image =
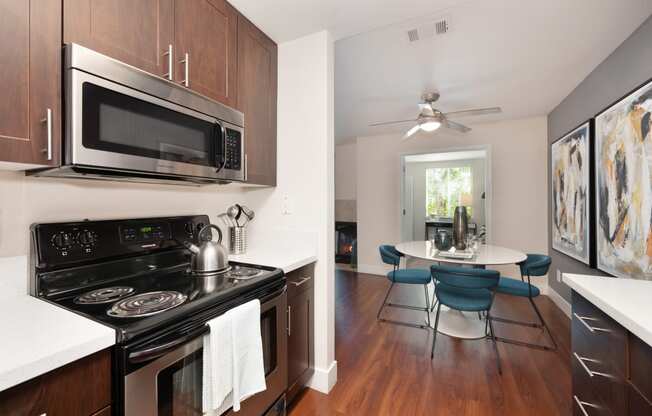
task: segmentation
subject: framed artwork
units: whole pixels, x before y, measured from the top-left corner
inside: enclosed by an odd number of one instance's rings
[[[651,130],[652,92],[652,82],[648,82],[595,117],[596,232],[597,266],[600,270],[618,277],[625,277],[652,280],[652,137]]]
[[[552,234],[552,247],[556,250],[588,265],[591,264],[592,237],[590,216],[591,180],[590,164],[591,126],[590,122],[586,122],[553,143],[551,147],[551,162]]]

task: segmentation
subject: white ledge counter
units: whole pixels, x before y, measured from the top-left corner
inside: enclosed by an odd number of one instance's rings
[[[34,297],[23,295],[23,296],[4,299],[0,311],[0,331],[3,335],[0,344],[0,391],[4,390],[106,348],[115,344],[116,335],[113,329]]]
[[[267,230],[265,231],[254,232],[249,235],[248,248],[245,254],[237,255],[230,254],[228,260],[238,262],[247,263],[279,268],[288,273],[306,265],[317,261],[316,234],[309,232],[294,232],[285,230],[273,231]]]
[[[568,274],[563,274],[563,281],[576,292],[592,303],[632,333],[652,347],[652,282],[644,280]]]

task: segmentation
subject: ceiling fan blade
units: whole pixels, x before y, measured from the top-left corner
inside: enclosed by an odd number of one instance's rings
[[[381,122],[369,124],[369,126],[378,126],[403,123],[409,122],[413,122],[417,120],[415,119],[410,119],[408,120],[402,120],[385,122]]]
[[[458,131],[464,133],[465,133],[472,130],[468,127],[459,123],[454,122],[446,119],[445,123],[446,127],[450,128],[450,129]]]
[[[453,117],[474,116],[493,114],[500,113],[503,111],[500,107],[491,107],[489,108],[484,108],[464,110],[450,112],[443,114],[447,117]]]
[[[413,126],[402,138],[402,140],[407,140],[420,130],[420,125],[416,124],[418,125]]]

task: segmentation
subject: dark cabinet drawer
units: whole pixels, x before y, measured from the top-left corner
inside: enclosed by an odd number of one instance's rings
[[[646,398],[641,395],[639,391],[630,384],[628,387],[628,395],[629,409],[628,416],[647,416],[652,415],[652,404]]]
[[[629,377],[630,381],[647,400],[652,402],[652,348],[630,332],[629,337]],[[652,411],[648,414],[652,415]]]
[[[618,414],[614,413],[606,406],[602,403],[598,396],[593,390],[590,381],[582,378],[583,377],[577,378],[575,370],[573,372],[573,401],[572,405],[573,411],[573,416],[621,416],[623,413]]]
[[[310,264],[293,271],[287,273],[288,299],[290,299],[299,294],[305,291],[314,289],[314,265]]]
[[[572,351],[581,357],[586,358],[586,363],[591,362],[591,368],[595,371],[622,377],[627,374],[627,331],[607,315],[577,293],[573,292],[573,308],[571,329],[572,333]]]
[[[625,415],[627,407],[627,392],[625,379],[619,374],[613,374],[606,372],[610,370],[604,368],[594,361],[582,357],[577,352],[573,352],[572,357],[573,393],[585,401],[595,406],[585,405],[585,410],[591,409],[590,415],[597,412],[597,414],[602,414],[600,409],[604,409],[614,415]],[[579,404],[575,404],[579,409]]]

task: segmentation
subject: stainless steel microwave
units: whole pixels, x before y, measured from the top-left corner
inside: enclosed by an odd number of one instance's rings
[[[153,75],[76,44],[69,44],[64,47],[65,131],[61,167],[35,172],[36,176],[77,177],[144,182],[173,182],[183,184],[203,184],[246,180],[246,165],[243,114],[173,82]]]

